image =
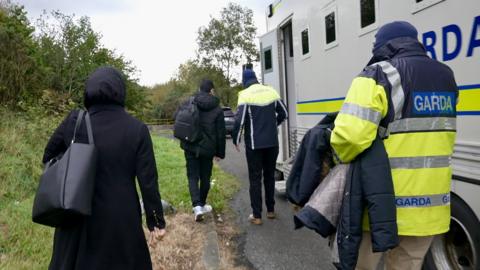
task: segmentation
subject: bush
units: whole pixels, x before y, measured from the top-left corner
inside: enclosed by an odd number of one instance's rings
[[[38,184],[39,177],[42,171],[41,162],[44,147],[50,135],[62,119],[64,115],[47,115],[42,108],[31,108],[26,112],[12,112],[0,106],[0,165],[0,269],[46,269],[52,244],[52,230],[46,227],[34,224],[31,220],[31,212],[34,194]]]

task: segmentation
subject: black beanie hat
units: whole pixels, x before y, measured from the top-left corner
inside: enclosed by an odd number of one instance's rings
[[[411,24],[405,21],[395,21],[390,23],[383,25],[378,31],[375,36],[376,39],[374,45],[372,52],[375,54],[376,50],[377,51],[389,41],[396,38],[403,37],[408,37],[417,40],[418,33],[416,28]]]

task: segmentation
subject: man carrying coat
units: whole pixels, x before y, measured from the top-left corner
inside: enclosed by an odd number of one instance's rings
[[[219,106],[220,102],[218,98],[213,95],[214,87],[212,80],[205,79],[201,82],[199,91],[194,96],[194,101],[199,111],[199,122],[201,138],[198,142],[191,143],[181,140],[181,148],[185,151],[186,166],[190,192],[195,221],[202,221],[205,213],[212,211],[212,207],[206,201],[210,187],[210,180],[212,172],[213,162],[213,158],[217,161],[225,157],[226,134],[223,110]]]
[[[424,257],[428,250],[434,236],[448,232],[450,221],[450,184],[452,172],[451,161],[456,132],[456,107],[458,92],[453,72],[449,67],[428,57],[423,46],[417,39],[417,29],[407,22],[397,21],[382,26],[376,35],[373,51],[373,57],[369,64],[353,81],[335,123],[331,138],[331,143],[337,162],[348,163],[370,146],[377,135],[381,136],[388,154],[391,168],[396,201],[398,233],[401,237],[399,246],[386,253],[385,263],[388,269],[421,269]],[[372,245],[369,233],[364,233],[356,269],[376,269],[382,253],[372,253]]]
[[[262,189],[261,182],[263,174],[265,193],[265,201],[267,209],[267,217],[271,219],[275,219],[274,206],[274,192],[275,184],[274,175],[276,162],[279,151],[278,134],[277,128],[287,117],[287,111],[277,91],[269,86],[259,84],[254,71],[250,69],[245,69],[242,78],[242,82],[245,90],[239,92],[238,105],[232,137],[237,150],[240,151],[239,145],[240,143],[242,130],[245,129],[244,136],[249,175],[250,186],[249,190],[252,210],[254,212],[248,217],[251,223],[257,225],[262,224]]]

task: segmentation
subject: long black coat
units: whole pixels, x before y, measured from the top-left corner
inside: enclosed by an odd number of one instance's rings
[[[160,196],[158,188],[156,164],[149,132],[145,125],[128,114],[119,102],[109,102],[108,96],[97,97],[108,91],[120,91],[115,83],[108,79],[111,74],[103,72],[97,81],[96,87],[89,88],[87,83],[87,90],[105,89],[92,94],[96,99],[91,96],[87,99],[90,113],[95,144],[99,154],[98,159],[93,202],[91,216],[72,221],[69,227],[57,228],[55,232],[53,252],[50,269],[152,269],[151,261],[142,226],[141,210],[135,182],[137,176],[142,195],[149,229],[165,227]],[[65,151],[71,140],[78,111],[74,111],[65,119],[52,136],[45,150],[44,162]],[[83,121],[78,134],[79,142],[87,142],[86,126]]]

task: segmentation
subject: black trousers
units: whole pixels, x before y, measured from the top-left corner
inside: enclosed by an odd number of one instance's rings
[[[263,175],[263,181],[265,192],[265,203],[268,212],[273,212],[275,203],[274,197],[275,181],[274,176],[277,157],[279,152],[279,148],[275,147],[253,150],[246,146],[246,153],[250,184],[250,188],[249,190],[252,210],[255,218],[261,218],[262,208],[262,173]]]
[[[210,187],[210,180],[212,172],[213,162],[213,157],[205,157],[201,156],[197,157],[193,152],[185,151],[187,175],[189,182],[189,188],[192,204],[193,207],[198,206],[204,206],[206,203],[206,201]]]

